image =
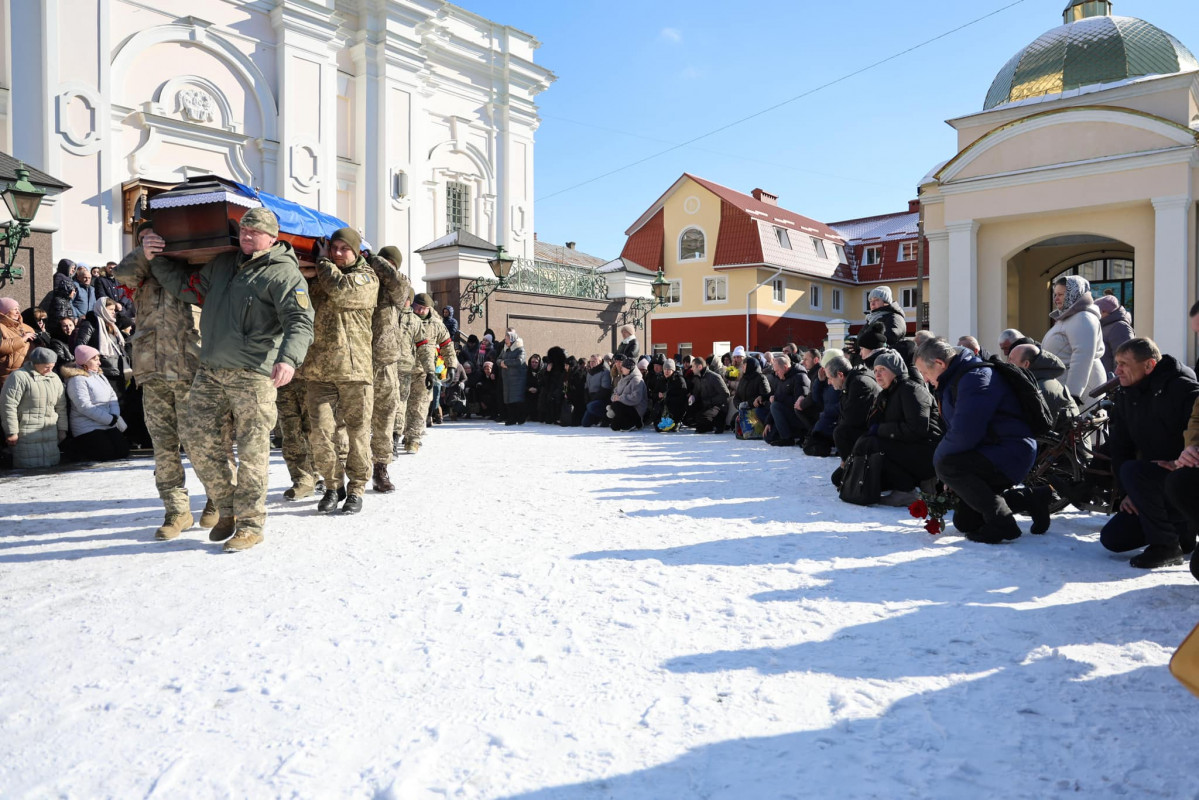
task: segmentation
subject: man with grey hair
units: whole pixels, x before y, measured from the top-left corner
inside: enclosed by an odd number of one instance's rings
[[[824,367],[831,385],[840,392],[840,409],[837,423],[833,431],[833,439],[843,466],[860,436],[867,431],[869,414],[880,389],[871,372],[863,364],[855,367],[843,355],[832,358]],[[834,483],[839,483],[840,473],[839,469],[834,475]]]
[[[763,437],[773,446],[792,446],[802,431],[794,406],[811,389],[808,373],[793,363],[787,353],[774,354],[772,361],[773,370],[778,382],[773,392],[770,407],[770,423]]]
[[[917,348],[927,341],[937,338],[936,336],[932,331],[926,330],[918,330],[913,336],[914,341]]]
[[[1019,344],[1027,343],[1038,344],[1033,340],[1025,335],[1017,329],[1010,328],[1005,330],[999,335],[998,344],[1005,357],[1010,357],[1010,353],[1013,347]]]
[[[934,454],[933,461],[939,479],[959,497],[960,502],[953,519],[955,527],[972,541],[994,544],[1020,537],[1021,532],[1002,493],[1024,479],[1035,461],[1036,444],[1015,391],[977,356],[942,339],[934,339],[923,344],[916,352],[916,365],[927,383],[934,387],[947,429]]]

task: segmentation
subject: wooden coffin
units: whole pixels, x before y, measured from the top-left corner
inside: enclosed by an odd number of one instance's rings
[[[240,220],[248,209],[261,205],[256,199],[248,197],[231,182],[214,176],[192,179],[152,198],[149,203],[149,214],[155,231],[166,241],[164,256],[194,264],[204,264],[220,253],[231,252],[239,248],[238,228]],[[279,238],[292,244],[302,265],[314,265],[318,239],[281,230]]]

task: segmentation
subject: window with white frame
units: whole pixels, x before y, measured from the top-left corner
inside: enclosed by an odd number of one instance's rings
[[[882,246],[869,246],[864,249],[863,260],[863,265],[868,266],[872,266],[880,264],[882,260]]]
[[[809,298],[810,308],[815,309],[820,309],[822,306],[821,285],[812,283],[814,284],[810,284],[809,293]]]
[[[456,182],[447,182],[446,187],[446,206],[447,234],[462,230],[470,233],[470,188],[467,184]]]
[[[815,251],[816,255],[822,259],[827,259],[827,255],[825,246],[823,240],[816,237],[810,237],[814,251]]]
[[[683,342],[679,344],[678,354],[679,352],[680,363],[678,367],[681,372],[684,364],[692,357],[693,347],[691,342]]]
[[[901,242],[899,249],[899,261],[912,261],[917,259],[917,242]]]
[[[775,226],[774,230],[779,244],[782,247],[790,250],[792,247],[789,236],[789,232],[785,229]]]
[[[661,356],[663,360],[667,357],[667,345],[664,343],[653,343],[652,350],[655,357]]]
[[[901,290],[901,297],[902,307],[906,309],[914,309],[916,305],[916,292],[915,288],[906,288]]]
[[[704,303],[727,302],[728,297],[727,292],[727,276],[704,277]]]
[[[836,244],[835,247],[838,258],[839,263],[847,264],[848,260],[846,252],[844,245],[840,244]]]
[[[843,304],[843,294],[842,290],[838,288],[831,289],[831,310],[834,312],[841,312]]]
[[[772,281],[772,298],[774,302],[783,303],[786,301],[786,283],[784,278],[777,278]]]
[[[668,304],[678,304],[682,302],[682,294],[681,290],[682,282],[680,279],[673,279],[668,281],[669,287],[666,300]]]
[[[679,241],[679,261],[705,259],[705,237],[702,231],[697,228],[688,228],[681,233]]]

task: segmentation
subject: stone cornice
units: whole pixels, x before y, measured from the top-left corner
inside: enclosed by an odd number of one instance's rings
[[[1192,164],[1197,154],[1197,148],[1181,146],[1155,151],[1111,156],[1071,163],[1050,165],[1007,173],[968,179],[940,185],[940,192],[946,196],[1031,184],[1122,172],[1130,170],[1175,164]]]

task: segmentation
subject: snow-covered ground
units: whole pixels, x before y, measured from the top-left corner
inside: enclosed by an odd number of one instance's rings
[[[314,502],[282,502],[287,473],[275,452],[267,540],[249,553],[223,555],[198,528],[167,544],[152,539],[161,517],[149,459],[62,473],[0,477],[0,796],[6,797],[747,798],[896,798],[1197,797],[1199,703],[1167,674],[1168,656],[1199,618],[1199,588],[1185,567],[1140,573],[1096,543],[1101,518],[1078,514],[1055,519],[1051,534],[992,548],[926,532],[902,509],[849,507],[838,502],[826,477],[833,463],[724,436],[670,435],[457,422],[432,430],[420,454],[396,460],[394,496],[369,494],[359,517],[317,515]]]

